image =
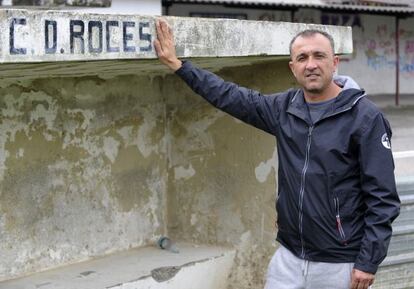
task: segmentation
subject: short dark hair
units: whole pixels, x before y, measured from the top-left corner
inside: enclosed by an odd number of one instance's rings
[[[316,29],[308,29],[300,32],[294,36],[289,45],[289,51],[291,56],[292,54],[292,47],[294,43],[298,37],[309,37],[319,34],[323,36],[329,40],[333,53],[334,55],[335,53],[335,47],[333,37],[328,33],[324,31]]]

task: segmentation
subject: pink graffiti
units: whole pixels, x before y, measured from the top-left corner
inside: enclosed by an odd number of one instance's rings
[[[368,40],[367,43],[367,48],[370,50],[375,50],[376,48],[376,41],[372,39],[370,40]]]
[[[414,53],[414,40],[409,40],[407,41],[406,42],[405,49],[405,53],[407,54]]]

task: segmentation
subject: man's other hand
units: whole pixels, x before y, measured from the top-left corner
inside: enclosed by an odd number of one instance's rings
[[[178,70],[181,67],[182,63],[176,56],[175,45],[172,31],[167,22],[163,19],[158,19],[156,22],[156,26],[157,38],[154,42],[155,49],[160,61],[174,71]]]
[[[374,281],[374,274],[368,273],[355,269],[352,270],[351,283],[351,288],[349,289],[368,289],[370,285],[372,285]]]

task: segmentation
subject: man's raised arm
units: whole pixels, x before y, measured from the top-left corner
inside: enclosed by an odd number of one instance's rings
[[[276,95],[265,97],[256,91],[239,86],[231,82],[227,82],[213,73],[192,65],[190,61],[182,61],[177,58],[172,30],[164,19],[160,19],[156,21],[157,38],[154,44],[159,60],[173,71],[195,92],[204,98],[214,106],[241,120],[274,135],[277,126],[278,108],[276,101]]]

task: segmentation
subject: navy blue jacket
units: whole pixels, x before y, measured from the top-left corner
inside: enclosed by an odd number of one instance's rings
[[[391,131],[388,121],[375,105],[366,98],[363,90],[352,88],[342,90],[329,110],[315,123],[311,122],[302,89],[291,89],[285,92],[265,96],[257,92],[223,80],[214,74],[195,67],[189,62],[184,62],[182,67],[176,72],[191,88],[214,106],[247,123],[276,136],[279,162],[278,178],[279,182],[276,206],[278,217],[278,227],[277,240],[297,256],[303,259],[321,262],[355,262],[354,268],[375,274],[379,265],[385,257],[392,232],[391,223],[398,216],[400,204],[395,184],[393,159],[390,145]]]

